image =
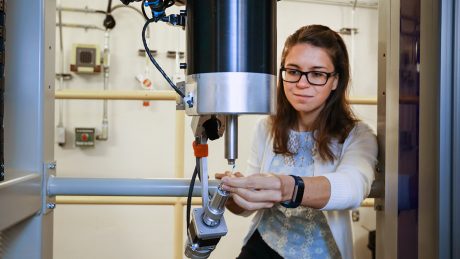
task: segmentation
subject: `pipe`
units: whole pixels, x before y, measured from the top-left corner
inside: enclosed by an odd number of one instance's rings
[[[74,23],[57,23],[56,26],[59,26],[73,28],[81,28],[86,30],[91,29],[99,30],[104,31],[105,31],[105,29],[101,27],[99,27],[95,25],[76,24]]]
[[[170,205],[179,206],[182,211],[182,206],[186,205],[187,201],[186,198],[166,197],[155,197],[123,196],[70,196],[60,195],[56,197],[56,204],[79,205]],[[201,199],[197,197],[192,199],[192,205],[201,205]],[[179,229],[182,231],[182,228]]]
[[[106,29],[104,39],[103,62],[103,91],[107,91],[109,87],[110,57],[110,29]],[[108,140],[108,122],[108,100],[104,100],[103,103],[103,117],[102,121],[101,134],[97,136],[98,141],[99,140]],[[110,5],[109,3],[109,7],[110,9]]]
[[[190,181],[190,179],[131,179],[95,178],[78,178],[56,177],[50,177],[47,188],[48,188],[48,196],[65,195],[88,196],[146,196],[181,197],[187,197]],[[209,180],[209,188],[213,193],[219,184],[217,180]],[[201,196],[201,186],[196,186],[193,193],[195,197]]]
[[[367,198],[361,203],[361,207],[374,207],[374,200],[375,202],[374,198]]]
[[[356,98],[351,98],[348,100],[350,104],[355,105],[377,105],[377,99],[375,98],[370,98],[354,97]]]
[[[56,198],[56,204],[81,205],[169,205],[180,206],[182,213],[182,206],[186,205],[187,201],[186,198],[166,197],[150,197],[128,196],[77,196],[58,195]],[[361,203],[361,207],[374,207],[374,198],[367,198]],[[192,199],[192,205],[202,205],[202,200],[198,197]],[[181,242],[176,242],[180,244],[179,247],[180,247],[184,244]],[[180,236],[182,233],[182,228],[177,228],[180,229]],[[176,217],[176,224],[179,222]],[[182,225],[182,219],[179,224]]]
[[[176,110],[175,123],[176,121],[175,128],[175,178],[184,178],[184,147],[185,139],[184,135],[185,131],[185,111],[181,110]],[[184,222],[184,218],[183,207],[187,202],[185,198],[175,198],[174,209],[174,222],[175,220],[173,237],[174,239],[174,258],[178,259],[182,259],[183,236]],[[199,199],[193,198],[192,203],[193,205],[201,205],[201,199],[198,204],[195,201]],[[177,96],[177,95],[174,91],[174,95]]]
[[[351,7],[355,6],[356,9],[356,7],[361,8],[374,9],[378,9],[378,3],[373,4],[371,3],[367,3],[363,2],[354,4],[353,2],[349,1],[344,1],[324,0],[284,0],[287,2],[295,2],[308,3],[324,5],[342,6]]]
[[[105,91],[91,91],[69,90],[63,91],[55,91],[55,99],[68,99],[101,100],[150,100],[177,101],[180,97],[173,91],[166,90],[144,91],[115,91],[111,90]]]
[[[90,91],[70,90],[63,91],[55,91],[55,99],[69,99],[92,100],[106,100],[104,99],[113,100],[152,100],[173,101],[178,101],[180,98],[175,91],[166,90],[144,91],[122,91],[114,90],[100,91],[94,90]],[[350,104],[355,105],[377,105],[377,98],[370,98],[356,97],[348,100]]]
[[[107,13],[103,10],[91,9],[86,6],[83,10],[83,8],[79,8],[63,7],[62,7],[60,6],[56,9],[59,11],[74,12],[91,13],[103,14],[104,15]]]
[[[62,17],[62,13],[61,9],[59,9],[58,14],[59,34],[59,44],[60,64],[60,73],[61,75],[59,79],[58,90],[62,90],[63,89],[63,85],[64,77],[63,78],[64,70],[64,55],[63,44]],[[57,127],[63,127],[63,101],[60,101],[58,105],[59,106],[58,113],[58,122]],[[57,3],[58,6],[61,7],[61,1],[59,0]]]

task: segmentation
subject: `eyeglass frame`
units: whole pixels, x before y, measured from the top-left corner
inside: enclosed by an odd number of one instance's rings
[[[338,74],[338,73],[334,71],[332,72],[317,71],[313,70],[314,71],[308,71],[304,72],[296,69],[282,67],[279,71],[281,79],[285,82],[292,83],[297,83],[303,78],[301,77],[305,75],[305,76],[308,83],[313,86],[325,86],[327,83],[329,78]],[[308,74],[310,73],[321,73],[326,75],[326,82],[323,84],[319,84],[311,83],[309,79],[308,78]],[[286,72],[286,70],[293,70],[301,73],[299,79],[296,81],[286,81],[283,77],[283,71]]]

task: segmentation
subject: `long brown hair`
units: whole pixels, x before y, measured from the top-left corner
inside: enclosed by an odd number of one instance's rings
[[[284,67],[286,58],[291,48],[297,44],[307,43],[317,47],[323,48],[330,56],[339,80],[336,89],[332,91],[327,99],[324,107],[312,125],[312,130],[314,130],[314,140],[321,159],[325,161],[333,161],[335,157],[330,147],[331,140],[335,138],[342,144],[358,120],[355,117],[347,100],[350,71],[349,60],[347,50],[344,42],[340,35],[329,28],[321,25],[308,25],[300,28],[293,34],[288,37],[285,43],[281,59],[281,67]],[[274,140],[273,149],[276,154],[292,155],[287,146],[290,129],[298,129],[298,113],[288,101],[285,94],[283,81],[280,73],[278,82],[277,95],[277,113],[271,116],[271,133]]]

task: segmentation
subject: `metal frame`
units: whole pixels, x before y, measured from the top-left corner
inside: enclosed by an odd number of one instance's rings
[[[442,158],[436,155],[446,151],[439,148],[439,137],[440,129],[438,122],[440,115],[440,105],[439,98],[440,88],[436,87],[439,83],[439,49],[440,45],[439,36],[439,15],[438,0],[421,0],[420,29],[420,112],[420,124],[419,129],[420,135],[419,156],[419,195],[418,254],[418,258],[450,258],[445,256],[438,257],[437,251],[441,251],[439,244],[439,237],[437,219],[437,214],[440,195],[440,190],[437,184],[439,175],[434,172],[439,172],[440,160]]]
[[[460,97],[460,23],[460,6],[457,0],[447,0],[438,2],[441,16],[440,21],[440,34],[441,38],[440,47],[440,76],[439,80],[440,86],[439,106],[440,112],[439,125],[440,129],[439,136],[439,157],[440,161],[439,168],[439,194],[438,215],[437,224],[439,225],[438,258],[460,258],[460,247],[457,245],[460,241],[460,172],[460,105],[458,101]]]
[[[399,132],[399,35],[399,20],[400,16],[399,7],[400,9],[399,0],[379,0],[379,7],[378,74],[378,119],[377,132],[379,147],[379,159],[380,163],[377,171],[376,180],[384,183],[384,188],[375,202],[375,206],[377,218],[376,226],[377,230],[376,235],[376,255],[378,259],[390,259],[397,258],[397,238],[398,182],[398,159],[399,153],[397,148],[391,148],[391,152],[386,152],[386,147],[398,147],[399,139],[397,132]]]
[[[0,205],[2,209],[2,217],[0,217],[0,230],[2,234],[2,258],[52,258],[53,213],[48,213],[45,204],[47,200],[46,191],[43,187],[47,176],[53,174],[54,170],[47,165],[52,163],[53,154],[54,94],[54,46],[55,3],[51,0],[30,1],[24,0],[8,1],[8,9],[9,15],[7,15],[8,35],[5,46],[7,66],[5,76],[5,154],[6,180],[0,184]]]

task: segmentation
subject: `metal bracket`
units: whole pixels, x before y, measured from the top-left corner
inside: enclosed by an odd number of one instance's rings
[[[56,161],[51,161],[53,162],[48,162],[44,163],[43,173],[42,178],[42,208],[41,212],[43,215],[50,213],[56,206],[55,196],[48,196],[48,186],[49,178],[51,177],[55,177],[56,175]]]
[[[184,100],[183,98],[179,98],[176,103],[176,110],[185,110],[185,105]],[[183,81],[179,82],[176,85],[181,92],[184,93],[185,93],[185,82]]]

